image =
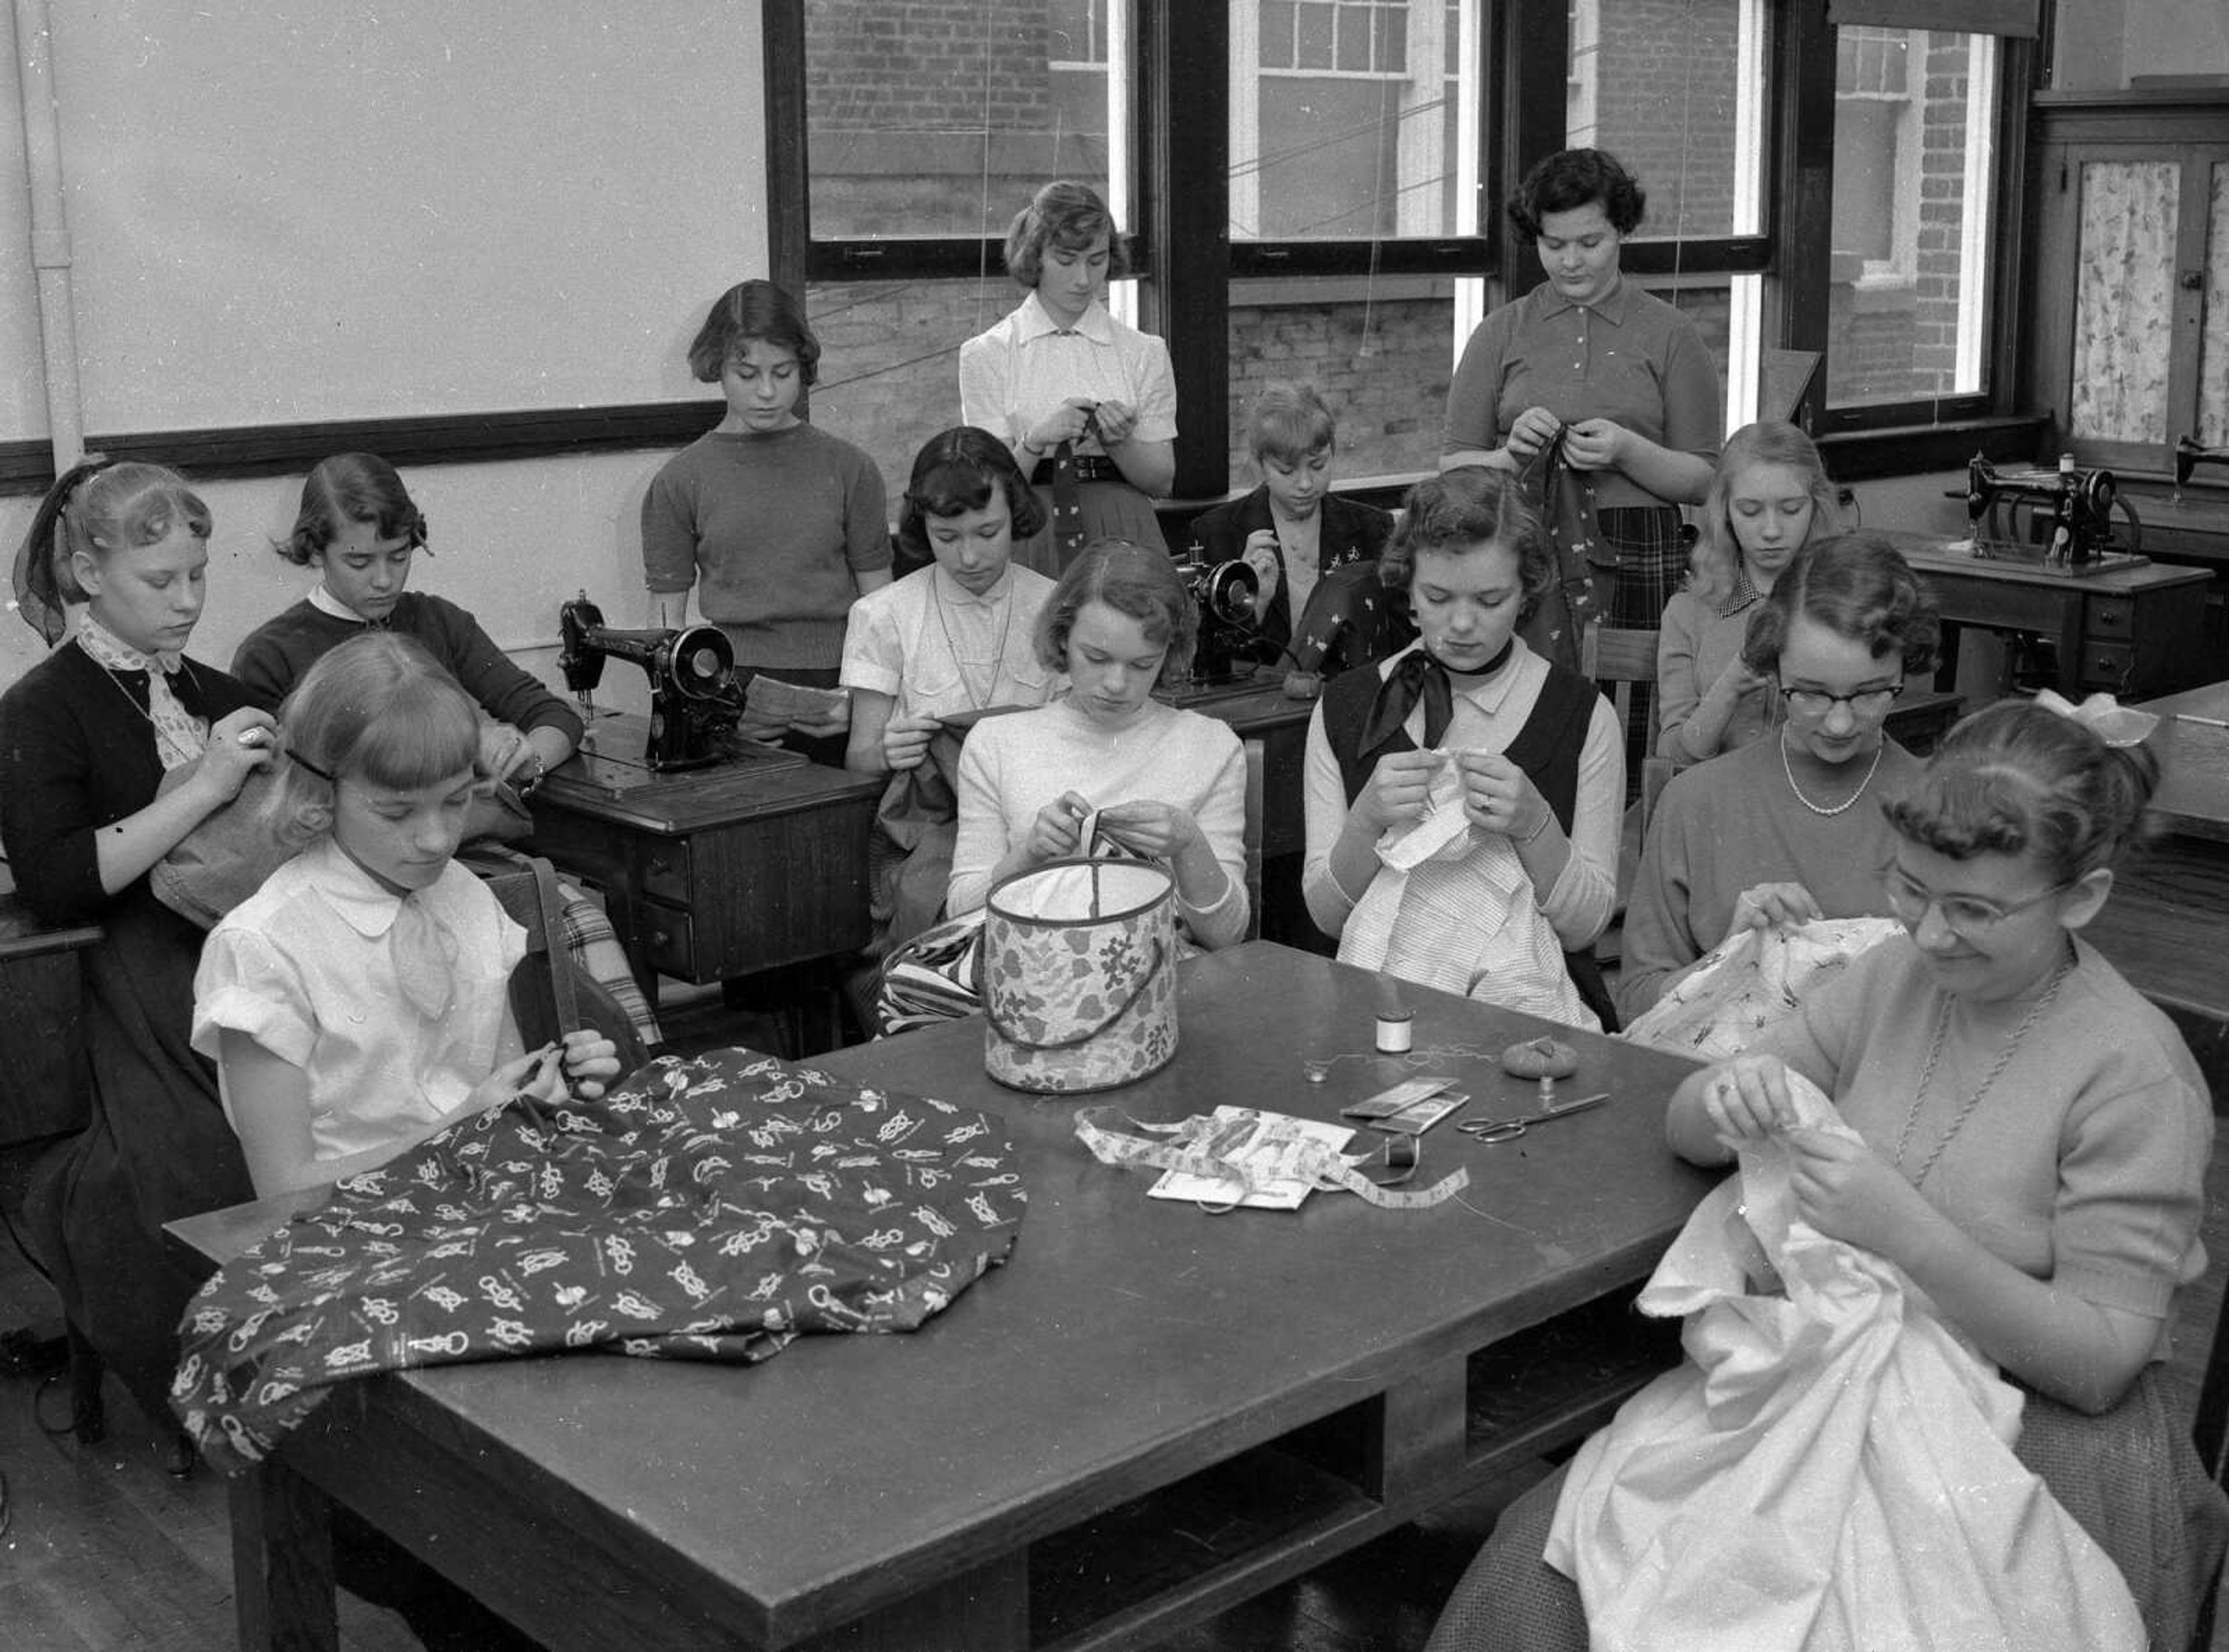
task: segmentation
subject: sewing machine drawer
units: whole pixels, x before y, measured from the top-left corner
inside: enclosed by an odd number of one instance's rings
[[[684,980],[700,980],[697,967],[695,927],[691,914],[688,910],[647,901],[637,910],[636,919],[639,943],[659,973]]]
[[[2085,640],[2082,648],[2079,687],[2084,691],[2103,690],[2118,694],[2127,689],[2133,680],[2136,660],[2133,643],[2114,643],[2092,638]]]
[[[2136,604],[2133,599],[2123,596],[2098,596],[2091,598],[2085,608],[2085,629],[2093,640],[2127,640],[2133,639],[2136,622]]]
[[[669,901],[685,907],[691,903],[692,886],[691,844],[686,839],[661,841],[641,853],[639,883],[642,894],[648,898]]]

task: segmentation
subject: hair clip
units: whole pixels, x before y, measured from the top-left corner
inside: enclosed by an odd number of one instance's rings
[[[333,774],[300,754],[298,750],[289,748],[286,754],[288,760],[328,784],[337,787],[337,781]]]
[[[2033,698],[2035,705],[2087,727],[2110,748],[2123,749],[2142,744],[2158,727],[2160,719],[2156,715],[2119,704],[2114,696],[2102,691],[2090,694],[2078,705],[2051,689],[2040,690]]]

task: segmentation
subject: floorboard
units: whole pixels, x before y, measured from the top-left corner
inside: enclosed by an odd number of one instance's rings
[[[109,1437],[95,1448],[45,1432],[36,1382],[0,1376],[0,1470],[6,1476],[5,1528],[0,1531],[0,1652],[222,1652],[234,1636],[223,1486],[206,1469],[181,1482],[160,1470],[153,1430],[112,1379],[108,1387]],[[1159,1652],[1421,1652],[1440,1604],[1519,1482],[1490,1488],[1241,1608],[1166,1642]],[[2201,1285],[2186,1295],[2167,1379],[2187,1410],[2194,1406],[2229,1266],[2229,1145],[2209,1170],[2206,1242],[2213,1263]],[[687,1047],[774,1041],[764,1017],[741,1018],[702,997],[661,1010]],[[52,1295],[4,1237],[0,1236],[0,1332],[55,1316]],[[343,1652],[412,1652],[418,1643],[395,1615],[342,1594],[340,1613]],[[0,1207],[13,1216],[28,1164],[25,1154],[0,1152]],[[59,1418],[65,1407],[58,1382],[43,1392],[43,1418]],[[2229,1652],[2229,1627],[2214,1638],[2215,1652]]]

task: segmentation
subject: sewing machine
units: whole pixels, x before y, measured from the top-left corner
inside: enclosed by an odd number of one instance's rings
[[[2057,573],[2078,574],[2147,565],[2141,554],[2142,523],[2130,502],[2120,496],[2111,471],[2078,468],[2071,455],[2062,456],[2056,472],[2035,468],[2000,470],[1978,454],[1969,462],[1966,507],[1973,530],[1973,555],[1982,558],[2014,561]]]
[[[601,610],[582,594],[560,606],[561,667],[567,686],[593,717],[593,698],[607,657],[631,659],[646,672],[651,685],[650,730],[645,755],[655,772],[694,768],[717,762],[729,755],[725,737],[739,719],[743,697],[735,684],[732,647],[724,633],[713,625],[699,623],[679,629],[620,629],[606,626]]]
[[[1211,564],[1194,561],[1179,564],[1176,570],[1194,601],[1199,614],[1199,627],[1189,675],[1190,685],[1198,687],[1250,679],[1252,663],[1262,647],[1256,608],[1260,583],[1253,568],[1237,560]]]

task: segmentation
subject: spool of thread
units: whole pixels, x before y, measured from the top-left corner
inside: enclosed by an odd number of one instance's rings
[[[1410,1052],[1413,1045],[1413,1013],[1404,1007],[1393,1008],[1381,1007],[1377,1015],[1375,1025],[1375,1046],[1380,1053],[1402,1054]]]
[[[1413,1016],[1391,976],[1381,974],[1378,980],[1375,1039],[1377,1051],[1388,1054],[1404,1054],[1411,1051],[1413,1042]]]

